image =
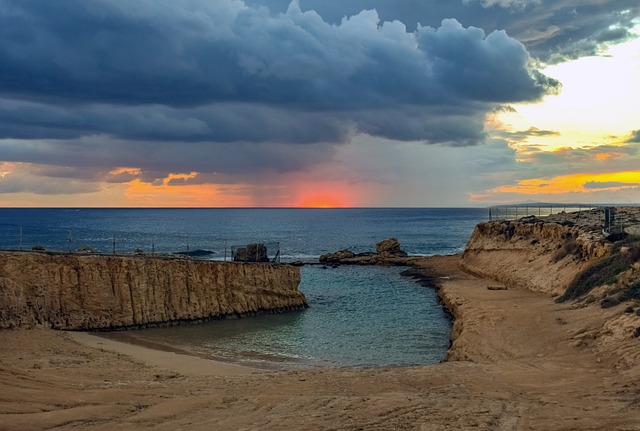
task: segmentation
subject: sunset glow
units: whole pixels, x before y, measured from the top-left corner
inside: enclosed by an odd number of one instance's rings
[[[499,119],[509,130],[525,130],[531,127],[556,133],[535,137],[535,144],[544,149],[551,150],[561,147],[574,147],[602,145],[626,135],[631,131],[639,128],[637,100],[640,100],[640,38],[609,48],[605,55],[596,57],[590,56],[547,67],[543,72],[562,82],[562,88],[559,94],[546,96],[542,103],[513,105],[513,110],[499,115]],[[635,33],[640,32],[637,27]]]
[[[347,203],[348,202],[341,198],[330,194],[325,194],[319,193],[317,194],[313,193],[302,197],[294,206],[304,208],[339,208],[352,206]]]

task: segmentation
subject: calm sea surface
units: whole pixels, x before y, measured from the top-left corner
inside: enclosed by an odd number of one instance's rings
[[[356,252],[373,251],[377,242],[392,236],[398,238],[403,249],[412,255],[453,254],[462,250],[475,225],[488,217],[486,209],[461,209],[0,209],[0,249],[30,249],[35,245],[50,250],[74,250],[86,246],[105,253],[131,253],[138,249],[148,253],[160,253],[206,250],[210,259],[228,259],[231,249],[248,243],[266,242],[272,257],[279,249],[282,262],[299,260],[316,262],[320,254],[346,248]],[[402,268],[356,267],[323,268],[315,264],[301,267],[302,279],[300,288],[306,295],[310,306],[307,310],[294,313],[217,321],[205,324],[131,331],[136,338],[175,346],[202,355],[258,366],[294,367],[299,366],[377,366],[426,364],[441,361],[448,347],[450,323],[432,291],[398,275]]]

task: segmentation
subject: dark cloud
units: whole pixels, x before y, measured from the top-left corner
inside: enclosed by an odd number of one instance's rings
[[[508,34],[524,43],[533,56],[545,61],[558,61],[596,53],[602,42],[621,41],[630,37],[628,31],[640,15],[640,4],[635,0],[401,0],[301,0],[302,10],[314,10],[331,22],[338,23],[345,16],[353,15],[364,9],[376,9],[383,20],[398,20],[406,24],[409,29],[414,29],[418,23],[435,27],[445,18],[455,18],[464,25],[482,28],[488,33],[497,30],[506,30]],[[262,4],[278,11],[286,10],[288,0],[246,0],[251,4]]]
[[[537,6],[539,6],[544,2],[541,0],[463,0],[463,4],[471,4],[475,2],[480,2],[484,8],[490,8],[496,6],[509,9],[518,10],[523,10]]]
[[[639,163],[638,157],[639,153],[638,149],[631,145],[602,145],[593,147],[561,148],[552,151],[540,150],[530,146],[526,146],[526,153],[520,155],[520,158],[525,158],[528,162],[527,166],[520,166],[521,170],[529,168],[531,177],[544,177],[557,176],[559,172],[566,175],[590,172],[594,170],[605,171],[609,170],[622,171],[636,171]]]
[[[218,182],[228,182],[232,180],[246,180],[270,173],[284,173],[308,169],[314,165],[331,159],[334,153],[334,147],[323,143],[304,145],[269,143],[235,142],[219,147],[206,142],[181,143],[171,142],[142,142],[115,140],[105,136],[94,136],[71,141],[32,141],[0,140],[0,153],[6,162],[27,162],[48,167],[38,169],[37,173],[47,177],[60,177],[67,173],[69,178],[92,180],[103,179],[108,182],[124,182],[136,178],[152,183],[160,181],[171,173],[207,172],[216,173]],[[116,175],[108,175],[115,168],[137,168],[139,172],[126,171]],[[52,168],[47,165],[59,166]]]
[[[488,35],[477,29],[466,29],[454,21],[447,21],[436,30],[428,28],[409,34],[401,22],[381,23],[376,12],[367,10],[345,20],[340,25],[331,26],[314,12],[302,12],[294,2],[284,15],[271,15],[267,9],[247,8],[239,1],[197,2],[198,9],[192,11],[183,0],[169,3],[127,2],[120,0],[63,0],[45,3],[35,0],[4,0],[0,24],[2,40],[0,47],[0,91],[7,97],[75,103],[92,102],[136,105],[159,104],[177,107],[206,105],[215,102],[258,103],[302,109],[369,108],[399,101],[422,104],[449,103],[477,99],[476,88],[488,86],[491,91],[501,82],[507,89],[494,95],[479,94],[482,101],[519,101],[536,99],[544,94],[549,81],[529,70],[526,51],[519,43],[500,33]],[[450,80],[438,74],[453,70],[464,72],[469,86],[453,95],[446,91]],[[493,79],[495,71],[503,72]]]
[[[504,131],[496,131],[495,135],[514,141],[518,142],[525,141],[531,137],[558,136],[560,133],[556,131],[548,130],[542,130],[533,126],[528,129],[523,131],[510,132]]]
[[[585,183],[584,182],[583,186],[588,189],[602,189],[617,188],[626,187],[624,188],[632,187],[636,187],[640,186],[640,184],[635,183],[615,182],[605,182],[593,181],[589,181]]]
[[[640,130],[636,130],[631,133],[631,137],[625,142],[629,143],[640,143]]]
[[[0,194],[27,193],[32,193],[42,195],[73,194],[79,194],[96,192],[100,190],[100,186],[98,182],[89,181],[83,178],[78,178],[72,172],[71,179],[60,175],[49,176],[45,182],[42,177],[38,176],[38,172],[31,172],[27,173],[19,171],[0,176]]]
[[[39,102],[29,102],[10,100],[0,100],[0,138],[33,139],[76,139],[87,135],[104,134],[132,140],[178,141],[195,142],[232,142],[240,140],[255,142],[272,141],[304,144],[318,141],[343,142],[354,128],[346,121],[342,113],[301,111],[257,104],[237,103],[210,104],[205,106],[178,108],[155,104],[131,106],[97,104],[61,106]]]
[[[409,33],[401,22],[381,22],[375,11],[364,11],[332,26],[314,12],[302,12],[294,2],[284,14],[272,14],[268,9],[247,7],[240,1],[196,2],[175,1],[170,3],[126,2],[121,0],[65,0],[44,3],[33,0],[0,1],[0,93],[5,97],[0,106],[1,136],[24,139],[57,138],[65,140],[102,132],[123,139],[228,142],[342,142],[357,131],[372,132],[371,121],[377,111],[401,110],[393,127],[378,126],[381,136],[399,139],[419,139],[430,142],[453,142],[458,139],[450,123],[459,118],[436,113],[465,109],[477,118],[499,103],[537,100],[557,84],[531,68],[528,55],[523,46],[500,31],[488,35],[478,28],[465,28],[454,20],[446,20],[438,28],[422,27]],[[420,133],[414,124],[424,119],[423,109],[432,117],[442,117],[444,125],[434,134],[427,123]],[[481,127],[472,132],[462,123],[464,142],[475,143],[484,139]],[[405,117],[410,132],[401,134]]]

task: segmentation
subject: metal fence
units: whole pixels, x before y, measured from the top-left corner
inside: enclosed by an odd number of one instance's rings
[[[580,212],[594,209],[599,207],[593,205],[541,204],[539,205],[523,205],[501,206],[493,206],[488,209],[488,216],[490,221],[495,220],[515,220],[520,218],[532,216],[543,217],[564,212],[564,213],[573,212]]]
[[[234,260],[267,262],[280,262],[280,241],[231,240],[205,235],[170,233],[154,234],[138,232],[86,230],[0,224],[0,249],[7,250],[61,252],[72,253],[121,255],[178,256],[188,258],[229,261]]]

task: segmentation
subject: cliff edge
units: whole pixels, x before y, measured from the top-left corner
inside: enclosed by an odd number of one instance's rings
[[[298,288],[300,277],[299,269],[289,265],[269,264],[254,264],[129,256],[82,255],[29,252],[0,252],[0,328],[22,328],[43,327],[70,330],[105,329],[141,326],[269,312],[275,312],[306,308],[307,304],[304,295]]]
[[[595,211],[588,214],[582,213],[582,223],[575,223],[568,214],[564,217],[542,218],[530,217],[512,221],[504,220],[481,223],[476,226],[461,257],[461,266],[466,270],[482,277],[494,279],[503,283],[509,287],[520,286],[532,291],[561,295],[576,275],[597,260],[609,254],[612,249],[612,243],[606,240],[602,230],[599,214]]]

